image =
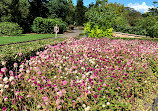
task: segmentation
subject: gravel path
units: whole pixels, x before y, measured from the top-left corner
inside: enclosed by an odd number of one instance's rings
[[[71,32],[67,32],[60,36],[58,37],[78,37],[81,32],[82,34],[82,30],[80,30],[76,28],[74,28],[74,30],[69,31]]]

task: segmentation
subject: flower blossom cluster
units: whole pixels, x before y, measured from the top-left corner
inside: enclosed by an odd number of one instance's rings
[[[18,63],[14,63],[14,70],[9,71],[5,67],[1,69],[0,76],[0,96],[4,102],[0,102],[0,104],[3,108],[3,111],[9,109],[28,110],[64,110],[84,110],[82,111],[114,109],[117,110],[130,109],[128,104],[132,104],[134,102],[134,98],[141,97],[150,90],[154,90],[148,85],[151,84],[158,83],[158,81],[154,74],[153,70],[151,64],[150,66],[151,61],[158,61],[158,45],[156,42],[135,40],[131,41],[123,40],[111,40],[107,38],[102,39],[88,38],[84,38],[77,40],[71,38],[64,44],[58,44],[54,46],[47,45],[45,50],[40,52],[35,53],[38,55],[32,57],[24,62],[18,67]],[[5,62],[2,63],[5,65]]]

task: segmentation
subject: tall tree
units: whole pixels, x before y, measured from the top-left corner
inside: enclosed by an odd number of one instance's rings
[[[76,12],[75,10],[76,14],[76,24],[79,25],[83,25],[83,24],[85,21],[85,15],[86,9],[84,5],[83,4],[83,0],[79,0],[77,1]]]
[[[2,22],[6,21],[4,22],[13,22],[18,23],[22,28],[23,26],[24,32],[28,31],[29,27],[30,27],[29,24],[28,19],[29,21],[29,8],[30,6],[28,1],[26,0],[1,0],[0,3],[0,21]]]
[[[46,4],[50,1],[46,0],[28,0],[31,6],[30,7],[30,14],[31,12],[32,16],[39,17],[47,17],[48,15],[48,7],[47,9]]]
[[[155,7],[149,8],[149,14],[152,15],[156,15],[157,17],[158,13],[158,7],[156,6],[158,3],[156,0],[155,2],[154,0],[153,5]]]
[[[74,11],[75,11],[73,3],[72,5],[72,0],[67,0],[69,1],[65,0],[50,0],[48,4],[49,12],[49,18],[61,18],[64,22],[65,20],[68,24],[72,24],[74,20]]]

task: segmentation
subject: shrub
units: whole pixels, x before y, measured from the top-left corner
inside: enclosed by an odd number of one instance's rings
[[[112,27],[116,30],[114,31],[120,32],[132,34],[143,35],[147,35],[147,33],[146,29],[143,29],[139,27],[135,27],[122,25],[119,25]]]
[[[40,17],[37,17],[34,21],[32,26],[32,30],[37,33],[53,33],[55,24],[58,24],[59,28],[59,33],[64,33],[62,32],[66,31],[67,23],[62,21],[62,20],[58,18],[52,19],[48,19]]]
[[[113,29],[111,28],[104,30],[98,27],[100,26],[96,25],[92,26],[91,23],[87,23],[84,30],[86,31],[84,32],[88,34],[88,37],[94,37],[98,38],[105,37],[112,37],[113,33]]]
[[[74,29],[74,25],[70,24],[72,25],[69,25],[69,30],[73,30]]]
[[[0,35],[8,36],[12,36],[19,35],[22,33],[22,28],[20,27],[19,26],[17,23],[5,22],[1,22],[0,25]]]

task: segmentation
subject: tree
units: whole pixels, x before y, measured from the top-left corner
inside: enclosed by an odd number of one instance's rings
[[[83,0],[79,0],[77,1],[76,12],[75,10],[76,14],[76,24],[79,25],[83,25],[83,24],[85,21],[85,16],[86,8],[83,4]]]
[[[29,16],[31,21],[32,21],[37,17],[44,17],[44,18],[48,17],[49,11],[48,7],[47,9],[47,3],[50,1],[48,0],[28,0],[28,1],[30,5],[29,11],[30,9],[30,15]]]
[[[158,4],[158,2],[156,1],[154,1],[153,4],[154,7],[153,8],[149,8],[149,11],[150,15],[156,15],[154,16],[158,15],[158,7],[155,6]]]
[[[0,3],[0,22],[10,21],[9,22],[11,21],[11,11],[10,7],[12,0],[6,0],[8,1],[5,0],[1,0]]]
[[[26,0],[2,0],[0,3],[0,21],[3,22],[12,22],[17,23],[23,28],[25,32],[28,31],[29,27],[29,24],[28,26],[29,22],[28,23],[29,16],[28,18],[29,12],[29,8],[30,6],[28,1]]]
[[[74,15],[75,9],[73,5],[71,0],[50,0],[47,6],[48,6],[49,10],[49,18],[61,18],[64,22],[65,20],[68,24],[72,24],[74,20]]]

